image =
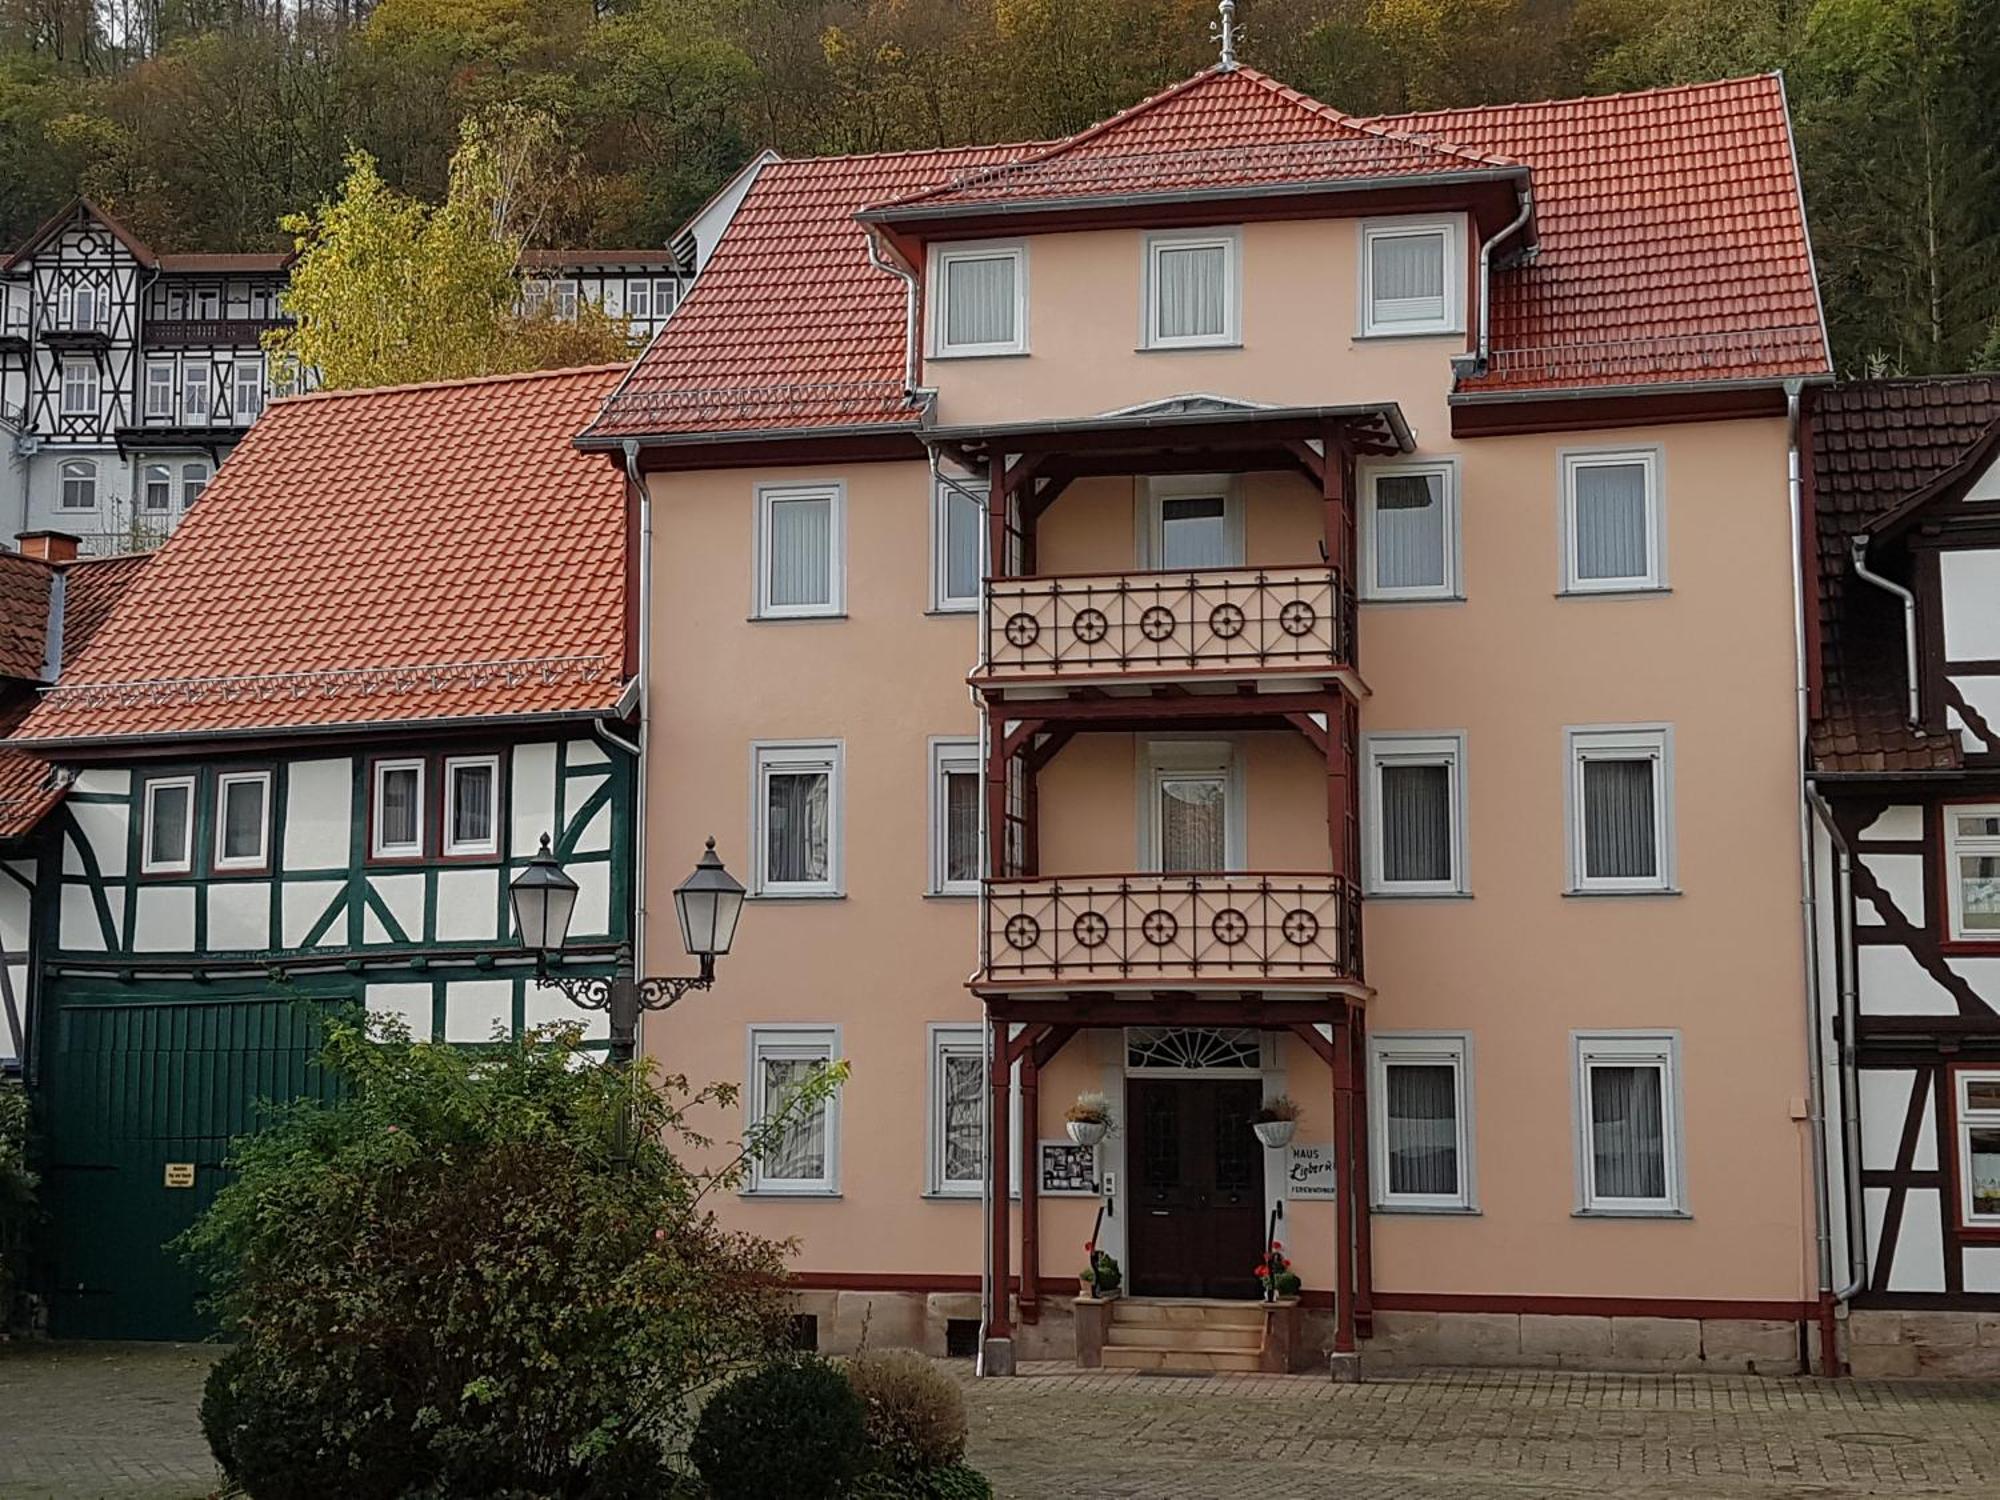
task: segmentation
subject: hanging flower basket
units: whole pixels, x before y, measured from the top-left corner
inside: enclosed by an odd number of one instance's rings
[[[1267,1148],[1282,1148],[1291,1142],[1296,1132],[1297,1121],[1288,1119],[1254,1121],[1252,1127],[1254,1132],[1261,1143]]]
[[[1104,1121],[1072,1120],[1066,1122],[1067,1133],[1072,1141],[1076,1144],[1093,1148],[1104,1139],[1108,1129],[1108,1123]]]

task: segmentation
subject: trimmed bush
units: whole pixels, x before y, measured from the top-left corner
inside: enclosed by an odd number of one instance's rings
[[[212,1366],[198,1412],[203,1433],[221,1469],[237,1487],[262,1500],[316,1500],[335,1493],[347,1500],[395,1500],[417,1486],[421,1473],[411,1434],[413,1413],[398,1408],[373,1362],[350,1363],[340,1377],[301,1382],[241,1344]]]
[[[826,1500],[848,1494],[851,1483],[867,1466],[867,1442],[862,1401],[839,1369],[815,1357],[774,1364],[730,1382],[710,1398],[697,1424],[689,1454],[716,1500]]]
[[[850,1493],[854,1500],[991,1500],[993,1492],[989,1481],[978,1471],[962,1463],[911,1474],[877,1473],[866,1477]]]
[[[958,1385],[921,1353],[909,1349],[859,1354],[847,1367],[848,1381],[863,1404],[865,1430],[877,1466],[893,1472],[914,1473],[947,1467],[962,1459],[968,1433],[964,1397]]]
[[[0,1079],[0,1337],[10,1332],[16,1294],[25,1269],[28,1235],[36,1215],[37,1177],[28,1168],[29,1105],[25,1089],[17,1080]]]

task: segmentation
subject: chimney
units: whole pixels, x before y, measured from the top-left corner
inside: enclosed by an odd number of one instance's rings
[[[36,530],[20,533],[17,538],[18,551],[23,556],[54,564],[63,564],[76,561],[81,540],[75,535],[55,530]]]

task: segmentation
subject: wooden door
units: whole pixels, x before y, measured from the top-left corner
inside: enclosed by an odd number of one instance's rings
[[[1261,1101],[1260,1080],[1135,1078],[1128,1081],[1130,1254],[1129,1285],[1134,1295],[1254,1298],[1259,1291],[1254,1272],[1264,1240],[1263,1152],[1249,1124]]]

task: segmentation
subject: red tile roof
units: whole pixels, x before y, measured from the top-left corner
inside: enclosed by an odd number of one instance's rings
[[[111,611],[156,554],[152,551],[91,558],[81,558],[64,566],[65,589],[62,618],[62,672],[68,674],[91,639],[108,619]]]
[[[1532,166],[1540,249],[1535,261],[1495,276],[1490,373],[1463,386],[1469,392],[1773,378],[1830,373],[1781,77],[1763,76],[1595,98],[1380,117],[1373,124],[1411,133],[1432,133],[1477,150],[1503,152]]]
[[[1965,376],[1907,380],[1852,382],[1809,392],[1810,494],[1817,544],[1818,619],[1823,688],[1811,738],[1812,761],[1820,770],[1857,773],[1952,770],[1963,763],[1955,735],[1917,735],[1906,722],[1907,682],[1901,610],[1893,598],[1852,578],[1851,540],[1958,464],[2000,424],[2000,376]],[[1876,550],[1869,559],[1878,569],[1896,567]]]
[[[45,562],[11,553],[0,553],[0,677],[40,683],[46,659],[51,587],[54,570]]]
[[[1097,125],[1015,162],[970,173],[942,186],[874,206],[863,217],[890,220],[1019,206],[1047,206],[1073,200],[1211,191],[1222,193],[1275,186],[1518,171],[1514,163],[1353,119],[1250,68],[1210,68]]]
[[[1245,69],[1233,75],[1207,73],[1122,116],[1117,141],[1159,159],[1131,180],[1152,188],[1184,181],[1168,145],[1222,127],[1210,114],[1228,114],[1226,140],[1181,156],[1195,173],[1235,166],[1274,130],[1269,172],[1296,171],[1301,121],[1327,131],[1328,149],[1428,161],[1437,172],[1516,161],[1531,168],[1540,249],[1532,263],[1495,272],[1492,369],[1468,394],[1820,375],[1829,370],[1781,83],[1775,75],[1598,98],[1352,120]],[[921,413],[903,398],[904,292],[899,280],[870,266],[857,211],[932,191],[988,192],[1018,181],[1029,191],[1068,191],[1108,170],[1091,144],[1112,130],[1102,126],[1069,142],[770,163],[760,174],[680,311],[645,352],[588,437],[676,436],[917,424]]]
[[[624,479],[603,457],[577,453],[568,443],[610,389],[620,370],[604,367],[375,390],[318,394],[275,401],[234,452],[208,491],[15,737],[24,741],[233,734],[486,717],[605,713],[618,702],[625,683]]]
[[[245,274],[271,274],[285,271],[296,258],[296,251],[272,252],[203,252],[163,253],[157,256],[158,269],[168,273]]]

